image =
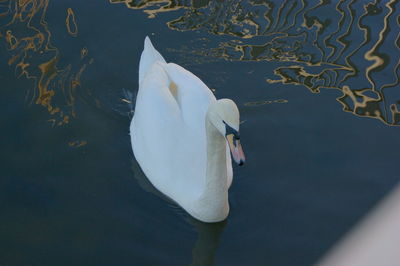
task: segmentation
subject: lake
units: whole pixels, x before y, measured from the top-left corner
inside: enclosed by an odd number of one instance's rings
[[[388,1],[224,0],[114,0],[102,1],[0,0],[0,126],[1,130],[0,227],[0,265],[237,265],[306,266],[314,264],[364,217],[399,182],[398,149],[400,144],[399,1]],[[138,66],[145,36],[149,36],[166,60],[181,65],[201,78],[213,91],[217,98],[232,98],[237,104],[241,114],[241,139],[247,162],[243,167],[234,165],[234,178],[230,193],[231,212],[226,222],[211,224],[198,222],[160,194],[150,185],[133,156],[129,134],[131,106],[125,92],[136,94],[138,87]]]

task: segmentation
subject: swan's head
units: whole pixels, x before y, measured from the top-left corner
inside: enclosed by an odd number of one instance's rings
[[[214,126],[226,139],[229,145],[231,151],[232,157],[237,164],[242,165],[245,161],[245,157],[240,143],[239,124],[240,126],[239,111],[236,105],[232,100],[228,99],[220,99],[210,105],[208,112],[208,116],[210,121]]]

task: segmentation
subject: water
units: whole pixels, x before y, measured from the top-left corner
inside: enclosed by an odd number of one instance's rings
[[[0,203],[0,265],[312,265],[347,232],[398,182],[397,159],[399,125],[399,1],[194,1],[117,1],[8,1],[0,1],[1,155]],[[167,60],[180,64],[199,76],[219,97],[231,98],[238,104],[242,118],[241,135],[247,159],[245,167],[234,167],[234,181],[230,191],[231,214],[225,223],[204,224],[194,220],[155,191],[146,180],[132,155],[128,133],[129,107],[124,100],[124,89],[136,93],[139,57],[146,34],[150,36],[157,48]]]

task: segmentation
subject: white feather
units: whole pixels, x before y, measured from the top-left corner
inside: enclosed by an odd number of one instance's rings
[[[152,184],[159,190],[175,201],[194,217],[203,221],[210,222],[219,221],[225,219],[229,211],[227,191],[232,181],[232,168],[229,148],[225,141],[215,141],[215,146],[222,145],[224,152],[223,159],[224,163],[217,165],[210,161],[214,155],[209,155],[211,148],[207,149],[208,142],[207,135],[206,117],[210,106],[217,101],[210,89],[196,76],[178,65],[166,62],[159,52],[154,48],[149,38],[146,36],[144,49],[141,56],[139,71],[139,86],[134,115],[130,127],[133,152],[140,166]],[[207,183],[212,178],[207,179],[207,164],[212,166],[216,172],[221,172],[220,179],[224,180],[225,184],[215,188],[211,187],[212,193]],[[226,189],[226,198],[224,194]]]

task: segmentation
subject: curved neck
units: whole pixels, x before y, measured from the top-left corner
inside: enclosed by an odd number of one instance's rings
[[[207,160],[206,183],[206,187],[218,188],[218,189],[223,191],[227,190],[227,170],[226,147],[226,140],[221,134],[212,124],[207,118],[206,121],[207,148]]]
[[[207,208],[209,215],[214,217],[218,216],[222,219],[224,219],[229,211],[228,196],[227,173],[226,144],[226,140],[210,121],[207,113],[205,124],[207,140],[207,167],[206,172],[205,185],[199,201],[200,204]]]

